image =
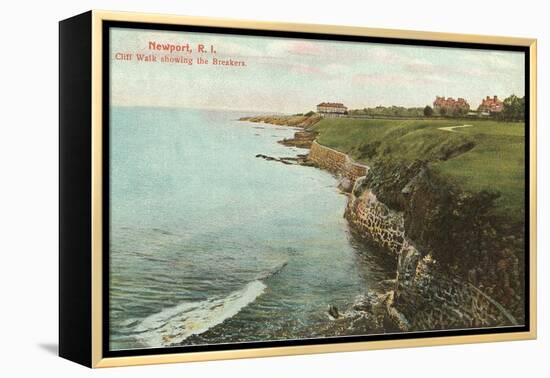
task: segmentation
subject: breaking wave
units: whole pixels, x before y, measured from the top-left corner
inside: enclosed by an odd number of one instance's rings
[[[256,280],[250,282],[241,289],[233,292],[224,298],[213,298],[202,301],[183,303],[173,307],[167,308],[160,312],[149,316],[144,319],[135,326],[132,333],[143,343],[151,347],[162,347],[180,343],[190,336],[200,334],[234,316],[245,307],[254,301],[265,291],[266,285],[262,281],[279,272],[286,264],[286,262],[272,271],[260,274]]]

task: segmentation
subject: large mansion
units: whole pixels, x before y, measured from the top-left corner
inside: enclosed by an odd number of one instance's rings
[[[450,97],[446,98],[444,97],[437,96],[433,103],[433,108],[440,113],[446,112],[448,114],[452,114],[458,111],[465,112],[469,112],[470,106],[467,101],[463,98],[459,98],[455,100],[454,98]]]
[[[450,115],[458,113],[466,113],[470,110],[470,106],[464,98],[455,99],[451,97],[444,97],[436,96],[433,105],[434,110],[441,114],[446,114]],[[503,109],[503,102],[495,95],[492,97],[487,95],[482,101],[476,111],[479,113],[487,115],[493,113],[500,113]]]
[[[317,105],[317,113],[323,117],[339,117],[347,114],[347,110],[348,108],[341,103],[323,102]]]
[[[479,105],[478,110],[479,112],[492,113],[497,113],[502,111],[503,109],[503,101],[501,101],[496,95],[492,98],[489,96],[482,100],[482,103]]]

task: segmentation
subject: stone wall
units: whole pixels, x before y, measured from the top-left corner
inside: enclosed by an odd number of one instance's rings
[[[369,170],[368,166],[356,162],[347,155],[333,149],[321,145],[315,141],[311,145],[308,160],[320,168],[324,169],[332,173],[349,179],[353,183],[360,177],[365,176]]]
[[[437,263],[429,254],[423,256],[406,240],[398,259],[395,287],[389,294],[386,306],[388,316],[399,330],[406,331],[438,330],[519,325],[518,321],[503,306],[474,285],[457,277],[450,277],[438,271]]]
[[[345,213],[345,217],[356,234],[380,247],[384,251],[396,259],[394,288],[385,294],[383,304],[387,318],[399,331],[410,331],[517,325],[517,321],[503,306],[469,282],[455,277],[450,277],[438,270],[437,263],[429,254],[422,254],[405,234],[403,213],[391,209],[379,201],[371,189],[367,187],[366,177],[360,177],[355,183],[349,197]]]
[[[390,322],[398,331],[412,331],[517,325],[517,321],[503,306],[467,280],[448,276],[439,269],[437,262],[428,254],[422,253],[406,235],[403,212],[393,210],[380,201],[368,183],[369,166],[355,162],[346,154],[321,145],[315,141],[311,145],[308,161],[321,168],[350,181],[348,201],[344,215],[355,235],[377,246],[395,260],[395,277],[392,289],[369,297],[377,303],[361,304],[371,313],[383,314],[384,320],[380,320],[378,327],[384,327],[380,324]],[[350,317],[356,317],[361,312],[350,311]],[[413,183],[417,177],[413,177],[409,184]],[[362,296],[361,302],[369,302]]]
[[[405,241],[404,220],[401,214],[390,209],[383,203],[377,200],[376,196],[372,191],[367,188],[363,188],[363,178],[359,178],[355,183],[353,191],[349,198],[345,212],[345,217],[348,221],[353,229],[363,238],[375,243],[385,251],[389,253],[397,259]]]

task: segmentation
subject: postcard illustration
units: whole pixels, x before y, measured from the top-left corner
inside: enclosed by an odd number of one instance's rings
[[[518,326],[525,324],[525,218],[526,212],[525,53],[516,51],[175,31],[112,27],[109,39],[109,202],[109,349],[117,350],[340,337]]]

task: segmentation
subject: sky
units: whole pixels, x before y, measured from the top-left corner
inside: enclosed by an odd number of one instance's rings
[[[308,112],[321,102],[342,102],[351,109],[379,106],[422,107],[432,103],[436,95],[465,98],[475,110],[483,97],[496,95],[502,99],[512,94],[524,96],[524,54],[519,52],[431,47],[355,42],[327,41],[281,38],[113,28],[110,36],[111,58],[111,105],[116,106],[159,106],[289,113]],[[166,63],[137,61],[137,54],[155,53],[158,59],[165,55],[195,59],[200,56],[209,60],[209,65]],[[150,41],[165,44],[184,45],[189,43],[193,53],[148,50]],[[244,61],[246,66],[237,67],[212,65],[212,58]],[[204,44],[208,50],[212,44],[217,53],[198,53],[197,44]],[[115,59],[117,53],[132,53],[132,60]]]

